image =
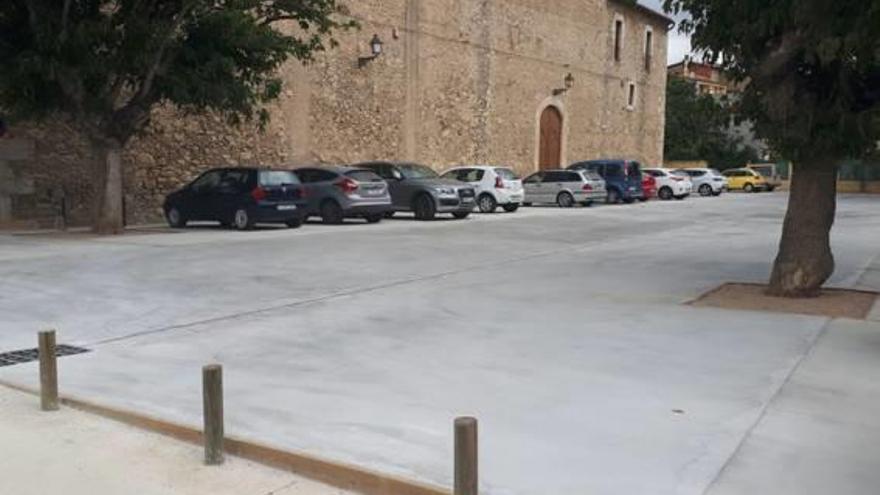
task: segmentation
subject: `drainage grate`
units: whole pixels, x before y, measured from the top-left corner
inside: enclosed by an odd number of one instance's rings
[[[29,349],[0,353],[0,367],[10,366],[39,360],[39,352],[37,348]],[[58,345],[56,348],[56,356],[60,357],[90,352],[89,349],[66,345]]]

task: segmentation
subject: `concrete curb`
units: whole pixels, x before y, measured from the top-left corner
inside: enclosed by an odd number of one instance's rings
[[[225,453],[271,467],[287,471],[341,489],[355,491],[368,495],[450,495],[450,491],[442,488],[389,475],[352,465],[300,453],[287,451],[227,436],[224,440]],[[145,415],[108,407],[69,397],[59,397],[60,403],[65,406],[188,443],[202,445],[202,432],[197,429],[173,423]],[[31,388],[0,380],[0,386],[37,396],[39,392]]]

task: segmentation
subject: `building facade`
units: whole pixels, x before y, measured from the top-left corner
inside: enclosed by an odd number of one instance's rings
[[[293,61],[282,68],[286,86],[281,98],[271,107],[272,121],[264,133],[250,127],[230,128],[215,116],[184,116],[169,108],[157,108],[150,129],[130,143],[124,158],[126,169],[126,215],[129,223],[158,220],[163,196],[205,169],[226,164],[255,164],[283,166],[318,163],[345,163],[376,159],[414,160],[439,169],[458,164],[490,163],[510,166],[522,174],[595,157],[627,157],[651,164],[663,163],[667,33],[672,21],[654,11],[619,0],[362,0],[346,5],[362,29],[338,34],[340,44],[306,67]],[[3,144],[0,148],[0,172],[14,176],[22,194],[7,191],[7,220],[63,210],[68,223],[85,223],[89,219],[91,176],[87,146],[62,122],[37,126],[10,126],[11,139],[31,141],[32,145],[16,145],[16,159],[3,161]],[[369,59],[374,34],[382,43],[382,55]]]

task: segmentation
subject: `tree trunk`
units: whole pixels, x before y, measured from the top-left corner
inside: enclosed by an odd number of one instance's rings
[[[123,188],[123,177],[121,153],[123,147],[113,142],[96,144],[95,146],[97,158],[96,191],[95,218],[93,229],[97,234],[110,235],[121,234],[124,229]]]
[[[833,273],[835,264],[830,244],[830,232],[834,222],[836,207],[837,167],[833,159],[813,158],[798,163],[792,172],[791,187],[787,213],[785,218],[779,250],[770,279],[768,295],[797,298],[818,296],[822,286]]]

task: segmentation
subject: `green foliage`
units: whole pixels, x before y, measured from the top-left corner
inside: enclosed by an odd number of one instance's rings
[[[796,161],[817,156],[828,157],[862,157],[875,152],[880,132],[880,0],[665,0],[665,9],[670,12],[688,14],[690,18],[679,25],[682,30],[691,34],[694,48],[706,54],[707,59],[721,63],[727,71],[748,84],[744,93],[740,110],[744,116],[755,123],[756,134],[769,142],[772,148]]]
[[[757,160],[757,152],[750,147],[745,146],[728,132],[732,119],[732,114],[729,105],[709,95],[698,95],[694,84],[683,79],[673,77],[668,80],[666,105],[665,157],[670,160],[682,160],[686,161],[705,160],[713,167],[721,170],[738,167]]]
[[[274,73],[289,57],[309,62],[314,54],[336,44],[331,35],[337,30],[354,26],[354,22],[338,19],[345,14],[335,0],[1,0],[0,5],[0,104],[13,118],[28,119],[55,113],[69,114],[91,138],[111,140],[122,145],[148,122],[150,109],[158,102],[168,102],[190,111],[216,110],[234,122],[240,119],[268,118],[261,105],[279,95],[281,83]]]

